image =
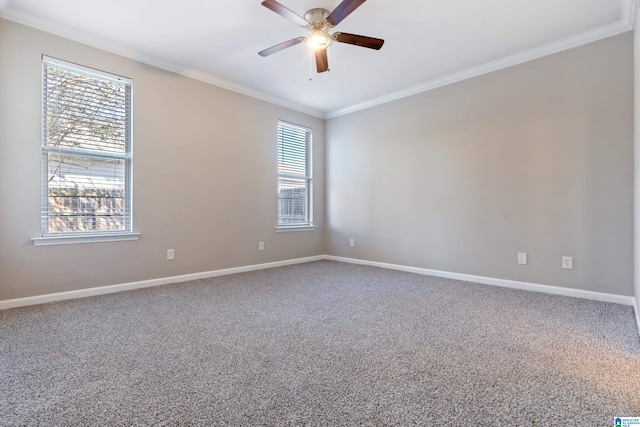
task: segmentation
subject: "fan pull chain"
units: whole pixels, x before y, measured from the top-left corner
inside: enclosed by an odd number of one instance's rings
[[[312,81],[313,65],[313,58],[312,49],[308,49],[309,53],[309,81]]]

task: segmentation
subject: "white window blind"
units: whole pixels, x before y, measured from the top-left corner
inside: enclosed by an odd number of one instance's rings
[[[278,227],[311,226],[313,221],[312,190],[312,134],[311,129],[281,121],[278,121]]]
[[[43,171],[42,224],[43,236],[66,234],[102,234],[131,231],[131,177],[132,167],[131,144],[131,103],[132,81],[128,79],[44,56],[43,61],[43,138],[42,143]]]

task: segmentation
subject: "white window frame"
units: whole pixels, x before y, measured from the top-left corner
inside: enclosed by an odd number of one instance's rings
[[[132,80],[127,78],[43,55],[42,60],[42,152],[42,212],[41,216],[42,230],[42,235],[32,239],[35,246],[64,244],[89,243],[106,241],[129,240],[137,240],[140,234],[132,231],[133,216],[132,211],[132,165],[133,161],[132,152],[132,112],[133,106],[132,95]],[[69,70],[75,73],[86,75],[90,77],[126,85],[128,88],[125,118],[125,152],[121,153],[73,147],[52,147],[47,145],[47,67],[55,66]],[[125,162],[125,185],[124,206],[125,212],[124,229],[114,230],[97,230],[86,232],[71,231],[49,232],[49,153],[65,155],[74,155],[102,160],[121,160]]]
[[[312,154],[313,142],[313,134],[312,129],[296,124],[279,120],[277,129],[278,183],[278,201],[277,222],[276,231],[296,231],[315,230],[316,228],[313,223],[313,158]],[[305,220],[298,223],[283,222],[281,216],[281,211],[279,190],[281,181],[287,180],[295,180],[305,182],[306,203],[305,210]],[[281,148],[283,144],[282,134],[283,130],[286,129],[305,132],[305,157],[304,161],[305,165],[305,174],[300,174],[287,172],[281,169],[280,164]]]

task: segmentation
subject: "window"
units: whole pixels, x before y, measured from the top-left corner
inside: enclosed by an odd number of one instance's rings
[[[43,126],[42,149],[43,162],[42,193],[42,236],[99,235],[131,232],[131,183],[132,167],[131,144],[131,101],[132,83],[129,79],[43,56]]]
[[[312,186],[312,161],[311,157],[312,139],[312,133],[310,129],[300,126],[280,121],[278,121],[278,228],[295,227],[311,227],[313,221]]]

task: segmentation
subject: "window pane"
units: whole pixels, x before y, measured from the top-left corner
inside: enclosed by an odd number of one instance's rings
[[[312,179],[311,156],[311,129],[283,122],[278,122],[278,225],[312,225]]]
[[[100,159],[78,156],[70,156],[48,153],[48,188],[49,220],[48,233],[77,232],[115,231],[126,230],[125,175],[126,165],[124,160],[116,159]]]
[[[43,139],[42,143],[43,159],[42,227],[43,235],[71,233],[101,233],[131,230],[131,80],[107,73],[68,63],[53,58],[43,57]]]
[[[49,64],[46,68],[46,89],[47,132],[46,145],[52,147],[65,147],[125,153],[126,149],[127,121],[127,85],[91,77]]]
[[[280,173],[295,174],[305,176],[307,175],[307,152],[308,130],[296,128],[288,128],[280,125],[279,138],[279,150],[278,155],[279,169]]]
[[[278,188],[278,198],[279,220],[279,224],[304,224],[308,223],[307,216],[307,208],[308,204],[306,180],[302,179],[286,179],[280,178]]]

